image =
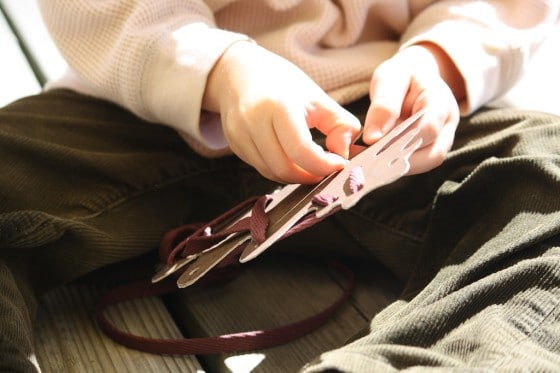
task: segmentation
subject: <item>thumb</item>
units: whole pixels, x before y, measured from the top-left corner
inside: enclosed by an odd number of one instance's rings
[[[333,100],[328,106],[320,108],[310,122],[311,126],[317,129],[326,136],[326,146],[328,150],[343,157],[348,160],[350,146],[361,131],[361,125],[359,119]]]

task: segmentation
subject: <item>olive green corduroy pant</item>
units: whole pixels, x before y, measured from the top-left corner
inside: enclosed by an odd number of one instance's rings
[[[428,173],[405,178],[372,193],[351,211],[338,213],[331,218],[368,254],[392,270],[405,284],[403,295],[374,318],[368,331],[345,346],[322,355],[302,369],[308,372],[323,371],[363,372],[401,370],[497,370],[560,371],[560,117],[512,110],[485,110],[461,121],[454,149],[442,166]],[[0,110],[0,370],[33,371],[32,323],[36,295],[106,265],[134,257],[154,249],[165,231],[184,223],[209,220],[245,198],[269,191],[272,185],[233,157],[214,160],[202,158],[191,151],[174,131],[159,125],[146,123],[115,105],[62,90],[58,90],[20,100]]]

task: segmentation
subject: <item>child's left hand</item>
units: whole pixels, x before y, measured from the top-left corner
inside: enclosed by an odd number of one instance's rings
[[[371,81],[370,92],[371,104],[365,120],[363,139],[365,143],[372,144],[389,131],[400,117],[407,117],[424,107],[425,113],[418,125],[421,129],[422,145],[410,158],[411,167],[409,174],[426,172],[440,165],[444,160],[453,143],[455,133],[459,120],[459,112],[458,101],[464,99],[465,92],[463,79],[450,59],[440,48],[432,44],[421,44],[403,49],[390,59],[381,64],[374,73]]]

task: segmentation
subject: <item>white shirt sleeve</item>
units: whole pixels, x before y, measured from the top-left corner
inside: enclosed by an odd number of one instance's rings
[[[122,0],[106,1],[84,0],[65,1],[53,0],[38,0],[48,29],[73,71],[86,82],[91,94],[120,104],[146,120],[166,124],[182,132],[191,146],[201,153],[211,156],[228,150],[215,118],[208,118],[208,128],[202,129],[200,125],[201,105],[208,74],[218,59],[233,42],[250,39],[245,35],[215,28],[212,10],[201,0],[178,1],[168,0]]]
[[[466,83],[467,97],[460,105],[462,114],[468,114],[507,91],[523,74],[533,53],[547,36],[559,17],[560,0],[491,0],[483,1],[461,0],[370,0],[366,1],[344,0],[244,0],[105,0],[38,0],[45,22],[58,46],[87,93],[116,102],[147,120],[168,125],[178,130],[193,149],[205,156],[218,156],[229,152],[221,127],[219,114],[201,113],[201,105],[208,75],[218,59],[234,43],[253,38],[264,46],[297,64],[334,98],[343,103],[367,94],[371,75],[378,64],[399,49],[418,42],[433,42],[445,50],[457,66]]]
[[[525,71],[533,54],[551,32],[559,17],[559,2],[555,0],[526,0],[460,1],[436,1],[416,15],[402,37],[402,47],[419,42],[432,42],[443,48],[455,63],[465,80],[467,93],[467,101],[461,103],[461,114],[468,114],[510,89],[521,77]]]

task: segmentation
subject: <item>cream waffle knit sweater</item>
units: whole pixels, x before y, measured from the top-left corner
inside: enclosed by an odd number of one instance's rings
[[[228,151],[220,126],[218,115],[201,112],[201,103],[208,74],[217,60],[232,43],[250,38],[262,46],[294,62],[340,103],[346,103],[367,94],[372,72],[379,63],[408,45],[423,41],[433,42],[445,50],[456,64],[466,81],[467,99],[461,103],[462,114],[467,114],[509,89],[522,74],[532,53],[547,35],[558,18],[560,2],[556,0],[433,1],[426,0],[87,0],[38,0],[49,31],[72,69],[66,77],[50,86],[71,88],[91,95],[107,99],[125,107],[147,120],[168,125],[180,131],[195,150],[206,156],[220,156]]]

